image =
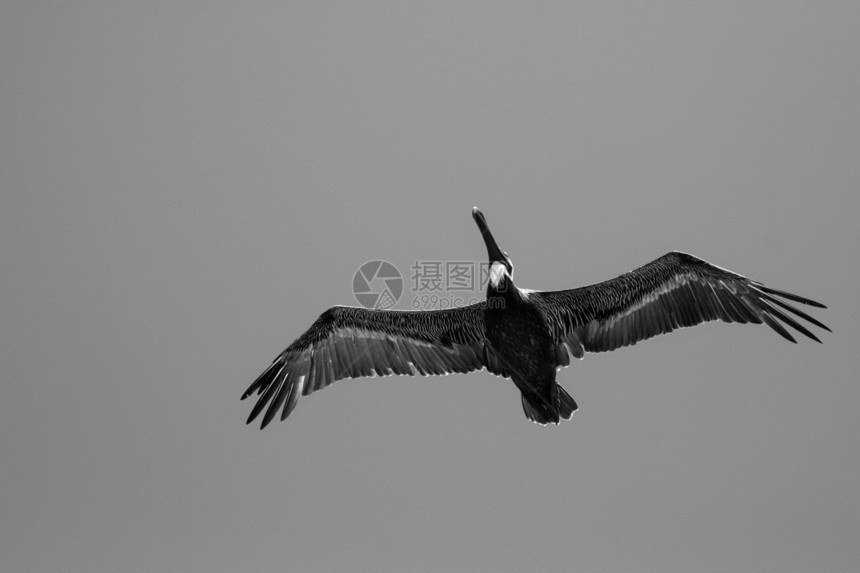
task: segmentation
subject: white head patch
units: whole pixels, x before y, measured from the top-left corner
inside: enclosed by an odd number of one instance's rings
[[[490,269],[489,279],[490,283],[493,287],[498,287],[499,284],[504,276],[510,276],[505,265],[500,262],[493,262]]]

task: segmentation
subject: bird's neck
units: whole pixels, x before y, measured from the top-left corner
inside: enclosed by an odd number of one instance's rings
[[[497,303],[502,307],[505,305],[516,304],[522,301],[522,296],[520,291],[514,284],[511,278],[505,277],[496,284],[488,283],[486,295],[488,301]]]

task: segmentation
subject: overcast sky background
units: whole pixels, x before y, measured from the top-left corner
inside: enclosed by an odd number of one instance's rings
[[[860,558],[860,388],[857,378],[860,176],[860,4],[775,2],[694,7],[689,3],[417,3],[5,2],[0,10],[0,373],[0,571],[524,571],[857,571]],[[469,212],[473,205],[481,206],[502,248],[512,254],[519,287],[559,289],[605,280],[678,248],[773,286],[825,302],[831,309],[813,312],[835,331],[794,346],[764,327],[706,325],[572,364],[558,378],[581,406],[572,422],[544,428],[526,421],[513,383],[486,375],[345,381],[301,401],[290,419],[261,431],[244,423],[252,404],[238,397],[271,360],[331,304],[353,304],[352,275],[365,260],[387,259],[404,272],[417,260],[485,260],[486,251]]]

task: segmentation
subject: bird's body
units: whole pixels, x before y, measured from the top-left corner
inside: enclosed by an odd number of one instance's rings
[[[820,303],[766,286],[682,252],[671,252],[648,264],[608,281],[575,289],[543,292],[520,289],[513,284],[513,267],[507,254],[498,248],[482,214],[475,208],[472,213],[486,242],[491,266],[486,300],[466,307],[425,311],[378,310],[355,307],[334,307],[323,313],[307,331],[283,351],[244,393],[242,399],[256,393],[260,396],[249,417],[249,424],[266,408],[261,427],[265,427],[280,410],[282,421],[291,413],[301,395],[307,395],[341,379],[390,374],[427,375],[466,373],[484,368],[497,375],[510,378],[521,392],[524,412],[529,419],[544,424],[571,418],[578,405],[556,381],[556,371],[570,363],[570,356],[582,358],[585,352],[611,351],[663,333],[713,320],[742,323],[765,323],[789,341],[796,342],[782,323],[819,342],[818,338],[784,310],[828,331],[828,327],[784,300],[825,308]]]
[[[557,347],[546,319],[540,308],[530,301],[529,292],[518,289],[511,284],[501,292],[496,292],[492,284],[488,286],[488,296],[484,311],[485,336],[492,350],[508,368],[510,377],[522,394],[523,407],[529,419],[543,423],[553,422],[558,423],[560,415],[568,419],[577,406],[573,400],[560,412],[558,391],[565,392],[556,385]]]

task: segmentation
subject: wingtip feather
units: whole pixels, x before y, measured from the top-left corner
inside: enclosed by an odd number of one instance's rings
[[[783,297],[800,303],[819,308],[827,308],[824,304],[804,297],[769,287],[766,286],[759,283],[753,283],[757,288],[767,293]]]
[[[797,342],[791,334],[778,322],[774,319],[767,313],[762,313],[761,319],[770,327],[784,338],[792,343],[796,344]]]

